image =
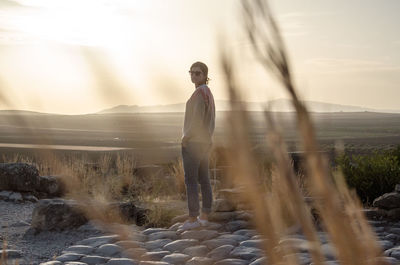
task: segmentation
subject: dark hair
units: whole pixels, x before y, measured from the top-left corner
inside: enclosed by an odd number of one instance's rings
[[[197,61],[198,62],[193,63],[190,68],[191,71],[193,67],[199,67],[204,74],[206,78],[205,84],[209,84],[208,83],[210,79],[208,77],[208,69],[207,65],[201,62]]]

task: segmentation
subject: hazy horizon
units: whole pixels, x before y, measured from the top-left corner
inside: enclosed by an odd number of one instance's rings
[[[245,91],[244,100],[252,102],[261,102],[286,97],[284,90],[256,63],[249,49],[249,44],[241,27],[240,2],[232,0],[206,1],[201,2],[177,0],[166,1],[156,0],[140,1],[118,0],[113,1],[75,0],[0,0],[0,109],[17,109],[50,113],[75,114],[92,113],[119,105],[164,105],[185,102],[194,89],[187,72],[193,62],[199,60],[209,64],[210,86],[217,100],[227,100],[227,96],[218,60],[218,38],[223,35],[225,48],[231,51],[239,66],[238,79]],[[274,0],[271,4],[286,42],[299,93],[304,100],[377,109],[400,109],[398,101],[400,97],[400,37],[398,33],[400,2],[395,0],[377,1],[372,0],[304,1]]]

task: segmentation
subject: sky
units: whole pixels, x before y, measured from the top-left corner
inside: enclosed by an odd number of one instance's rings
[[[210,86],[217,100],[223,100],[228,98],[219,59],[221,50],[227,51],[234,60],[236,67],[235,77],[241,86],[243,100],[259,102],[288,97],[285,91],[255,59],[244,31],[240,0],[145,0],[0,0],[0,109],[16,109],[67,114],[93,113],[117,105],[161,105],[186,102],[195,88],[187,72],[194,61],[204,61],[209,67]],[[400,31],[399,0],[275,0],[270,3],[285,41],[298,92],[303,99],[315,101],[380,109],[400,109]]]

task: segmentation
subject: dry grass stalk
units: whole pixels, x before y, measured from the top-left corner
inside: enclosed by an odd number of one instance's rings
[[[315,199],[315,206],[321,215],[323,224],[338,252],[338,258],[342,264],[377,264],[381,253],[376,243],[373,233],[361,211],[361,206],[357,199],[351,196],[343,180],[339,178],[336,184],[332,181],[325,158],[320,154],[312,123],[305,106],[299,99],[295,90],[283,40],[269,7],[267,1],[257,0],[252,1],[242,0],[244,14],[245,28],[252,46],[254,53],[265,69],[272,72],[283,85],[290,95],[297,114],[297,120],[305,151],[312,195]],[[255,165],[248,139],[248,119],[244,107],[239,104],[238,88],[234,82],[233,65],[226,53],[222,53],[221,61],[233,110],[237,110],[234,117],[230,116],[230,143],[237,148],[238,155],[233,154],[230,158],[235,168],[232,173],[236,178],[246,189],[246,195],[254,207],[257,225],[261,232],[268,238],[268,242],[264,246],[272,264],[285,263],[292,263],[293,259],[284,259],[281,254],[290,254],[291,250],[276,248],[279,244],[279,236],[285,228],[281,221],[283,210],[276,207],[282,203],[288,206],[293,215],[298,218],[305,234],[312,245],[311,250],[312,257],[315,264],[322,264],[324,259],[316,235],[316,230],[312,224],[309,211],[304,203],[290,166],[289,160],[283,141],[273,128],[269,140],[275,156],[277,172],[282,179],[280,187],[265,200],[260,199],[260,192],[254,179],[256,173],[254,169]],[[273,125],[271,117],[266,115],[268,121]],[[271,225],[267,230],[265,223]]]

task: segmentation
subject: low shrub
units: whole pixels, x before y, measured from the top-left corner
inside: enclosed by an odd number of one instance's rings
[[[400,183],[400,165],[399,161],[400,153],[400,146],[394,151],[389,151],[375,152],[369,155],[349,155],[345,154],[337,158],[337,163],[340,169],[341,169],[350,188],[354,188],[364,204],[371,204],[374,199],[385,193],[393,191],[396,184]]]

